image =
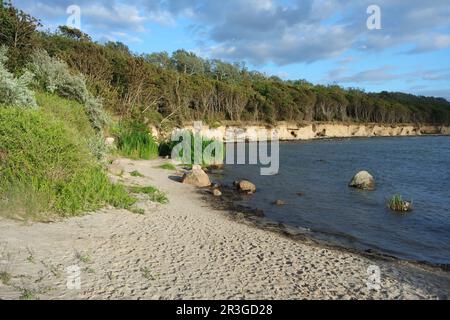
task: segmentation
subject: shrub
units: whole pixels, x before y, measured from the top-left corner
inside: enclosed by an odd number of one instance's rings
[[[15,212],[26,218],[41,218],[47,215],[72,216],[87,211],[96,210],[108,204],[118,207],[128,208],[136,201],[129,195],[123,187],[112,184],[103,170],[94,160],[81,136],[63,122],[56,119],[51,114],[47,114],[40,110],[28,110],[13,108],[0,108],[0,211],[4,213]]]
[[[29,69],[34,73],[38,82],[42,88],[51,93],[56,93],[60,96],[69,99],[74,100],[84,105],[85,111],[89,118],[93,127],[99,131],[108,121],[107,115],[103,109],[101,101],[90,93],[87,87],[86,81],[83,75],[71,71],[66,63],[56,58],[50,57],[46,51],[42,50],[37,50],[32,56],[32,61],[29,65]]]
[[[158,145],[157,143],[149,131],[146,125],[138,122],[122,121],[116,129],[116,133],[118,142],[118,148],[120,153],[125,156],[135,159],[142,159],[149,160],[158,157]]]
[[[102,132],[100,131],[88,139],[87,144],[89,149],[96,159],[103,163],[112,149],[112,147],[108,146],[105,142],[105,138]]]
[[[7,55],[7,48],[1,45],[0,50],[0,104],[16,107],[33,108],[37,107],[37,105],[34,94],[27,86],[33,81],[33,74],[27,71],[21,76],[17,78],[7,70],[5,65],[8,60]]]
[[[224,143],[213,139],[208,139],[201,136],[188,131],[188,133],[182,136],[178,141],[174,141],[166,142],[161,143],[159,150],[161,156],[172,156],[173,149],[183,141],[183,137],[188,136],[190,140],[190,164],[194,164],[196,156],[195,141],[201,139],[202,143],[201,150],[198,150],[199,154],[201,151],[201,157],[202,161],[201,165],[206,167],[214,163],[215,159],[215,152],[219,152],[218,157],[223,160],[225,152]],[[210,147],[213,143],[218,144],[222,147],[215,149],[212,155],[213,159],[209,159],[204,157],[204,153],[206,148]],[[184,150],[180,150],[178,157],[183,158],[184,154]],[[197,156],[200,157],[200,155]]]

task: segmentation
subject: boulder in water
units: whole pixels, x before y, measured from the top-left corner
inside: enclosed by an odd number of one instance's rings
[[[249,181],[246,180],[243,180],[235,182],[235,187],[236,185],[237,189],[248,194],[252,194],[256,192],[256,186],[252,183]]]
[[[375,188],[375,181],[373,177],[369,172],[365,171],[360,171],[362,172],[357,173],[354,177],[349,184],[350,187],[352,187],[364,190],[374,190]]]

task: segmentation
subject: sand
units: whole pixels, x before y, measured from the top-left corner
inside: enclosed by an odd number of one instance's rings
[[[146,176],[138,179],[125,174],[123,181],[128,184],[153,185],[167,193],[170,203],[162,205],[145,201],[140,204],[146,211],[145,216],[106,207],[98,212],[53,223],[26,223],[4,219],[0,219],[0,276],[7,274],[11,276],[7,284],[0,283],[0,299],[237,299],[448,299],[450,295],[450,276],[448,272],[403,262],[370,258],[343,250],[323,247],[289,239],[273,232],[268,232],[234,220],[225,212],[216,210],[209,206],[195,188],[176,181],[174,172],[155,168],[165,160],[147,161],[134,161],[122,159],[120,163],[127,173],[137,170]],[[67,288],[67,268],[75,264],[81,269],[81,289]],[[381,269],[381,289],[369,291],[367,268],[374,265]]]

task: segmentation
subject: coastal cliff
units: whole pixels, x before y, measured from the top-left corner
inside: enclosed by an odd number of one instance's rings
[[[297,124],[291,124],[283,122],[271,127],[260,125],[239,126],[237,125],[226,125],[213,128],[207,125],[203,125],[199,133],[204,137],[211,139],[216,139],[228,142],[233,137],[238,141],[259,141],[277,138],[282,141],[292,141],[331,138],[370,137],[411,136],[432,135],[430,134],[443,135],[450,135],[450,126],[423,124],[403,124],[399,125],[383,124],[331,123],[310,123],[301,125]],[[171,133],[175,133],[184,130],[194,131],[194,125],[188,125],[181,128],[174,129]],[[152,131],[155,136],[160,136],[163,134],[153,127]]]

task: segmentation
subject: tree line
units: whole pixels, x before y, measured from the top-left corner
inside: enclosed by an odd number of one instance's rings
[[[40,31],[41,24],[38,20],[7,2],[1,2],[0,13],[0,43],[9,47],[9,70],[17,72],[29,63],[31,55],[37,50],[45,50],[51,56],[66,62],[72,69],[85,75],[90,90],[96,95],[102,97],[104,106],[112,113],[123,118],[131,118],[162,125],[178,125],[190,120],[202,120],[212,124],[225,121],[273,124],[278,121],[300,122],[313,121],[337,121],[394,123],[423,123],[450,124],[450,102],[442,98],[426,97],[394,92],[368,93],[356,88],[345,89],[336,85],[314,85],[304,80],[288,81],[248,69],[245,63],[230,63],[215,59],[204,59],[191,52],[180,50],[171,53],[163,52],[147,54],[135,54],[124,44],[119,42],[97,43],[88,35],[79,30],[61,26],[56,32]]]

